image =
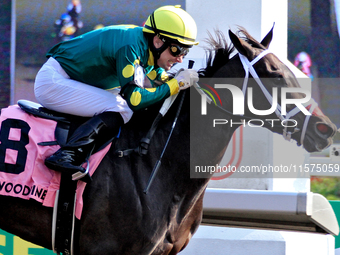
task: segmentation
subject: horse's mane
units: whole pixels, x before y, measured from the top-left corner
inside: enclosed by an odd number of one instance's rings
[[[204,41],[209,45],[205,49],[207,54],[206,67],[199,70],[200,77],[210,77],[220,68],[229,62],[231,55],[235,49],[233,45],[228,43],[224,35],[219,29],[214,31],[214,37],[208,30],[208,38]],[[237,34],[240,38],[244,40],[252,46],[258,48],[265,49],[262,45],[248,33],[246,29],[240,26],[238,28]]]
[[[202,77],[211,77],[219,68],[223,66],[229,62],[231,53],[235,50],[233,45],[229,45],[223,33],[219,30],[214,30],[214,37],[208,30],[208,38],[204,41],[209,45],[205,49],[207,54],[206,59],[206,67],[199,70],[199,75]]]

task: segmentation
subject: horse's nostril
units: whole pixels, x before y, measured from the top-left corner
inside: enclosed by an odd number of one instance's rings
[[[320,123],[316,125],[318,126],[317,127],[318,131],[319,131],[323,134],[327,134],[329,130],[329,129],[328,125],[327,125]]]

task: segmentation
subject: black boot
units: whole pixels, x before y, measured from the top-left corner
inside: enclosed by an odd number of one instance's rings
[[[64,147],[61,148],[52,155],[45,159],[45,165],[49,168],[57,171],[66,172],[72,174],[79,172],[83,173],[86,171],[82,166],[91,154],[95,146],[99,146],[111,140],[118,133],[119,127],[123,124],[123,120],[120,114],[115,112],[105,112],[95,116],[77,128]]]

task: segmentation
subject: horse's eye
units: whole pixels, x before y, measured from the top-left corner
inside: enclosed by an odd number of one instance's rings
[[[278,78],[273,78],[273,82],[276,84],[280,84],[281,82],[281,77],[276,77]]]
[[[285,82],[284,78],[282,77],[278,77],[274,79],[274,82],[275,84],[283,86]]]

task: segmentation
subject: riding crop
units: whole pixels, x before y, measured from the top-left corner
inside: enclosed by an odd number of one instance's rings
[[[168,144],[170,140],[172,134],[177,122],[177,120],[181,110],[185,96],[185,94],[186,90],[185,90],[182,95],[182,97],[178,107],[174,121],[169,135],[165,145],[158,161],[157,161],[151,174],[146,188],[143,190],[144,194],[147,194],[148,191],[159,169],[161,165],[161,161]],[[188,68],[190,69],[193,67],[194,63],[194,61],[193,60],[189,60]]]

